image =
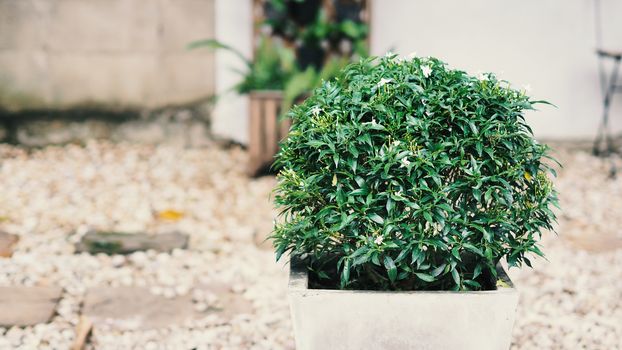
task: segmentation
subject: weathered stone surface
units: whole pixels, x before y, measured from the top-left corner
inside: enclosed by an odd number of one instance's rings
[[[84,142],[89,139],[98,139],[110,137],[114,124],[104,122],[97,120],[86,120],[81,122],[57,120],[37,120],[20,123],[18,126],[16,136],[17,141],[21,144],[30,147],[42,147],[48,145],[52,145],[65,144],[75,142]]]
[[[16,111],[36,108],[63,109],[73,108],[93,103],[114,109],[118,107],[159,107],[191,101],[214,94],[214,53],[209,50],[187,51],[186,46],[191,41],[214,36],[214,0],[192,0],[186,1],[164,0],[98,0],[86,1],[64,0],[0,0],[0,106]]]
[[[117,142],[128,142],[151,145],[160,144],[172,145],[182,147],[201,147],[213,144],[212,136],[209,129],[209,124],[206,120],[206,113],[201,106],[193,106],[192,109],[181,108],[171,111],[147,113],[146,117],[133,116],[127,120],[115,120],[114,117],[101,118],[85,116],[83,120],[59,119],[45,119],[25,120],[15,119],[16,125],[14,135],[7,135],[5,130],[0,123],[0,142],[6,137],[14,137],[19,144],[30,147],[41,147],[49,145],[61,145],[71,143],[85,143],[90,140],[97,139],[105,139]]]
[[[84,301],[83,314],[91,319],[96,327],[100,325],[106,325],[120,329],[147,329],[160,328],[175,325],[180,325],[189,320],[195,319],[197,315],[190,295],[176,297],[171,299],[151,294],[148,289],[136,287],[104,287],[89,290]]]
[[[47,323],[52,318],[56,306],[61,296],[62,289],[59,287],[24,287],[20,286],[14,287],[10,286],[8,287],[0,287],[0,327],[21,326],[28,326],[43,323]]]
[[[10,234],[2,231],[0,231],[0,257],[11,257],[13,252],[13,248],[16,243],[18,242],[19,238],[17,235]]]
[[[174,249],[183,249],[187,247],[188,243],[188,236],[178,232],[159,234],[129,233],[115,232],[107,232],[91,231],[84,235],[81,240],[76,246],[76,251],[81,252],[115,254],[128,254],[138,251],[152,250],[164,252],[172,251]]]
[[[158,25],[160,20],[158,14],[158,3],[153,1],[102,0],[80,1],[55,0],[54,10],[49,17],[49,26],[46,38],[50,49],[54,51],[69,52],[85,52],[94,53],[109,52],[154,51],[158,49]],[[109,20],[102,20],[102,18],[109,18]]]
[[[230,321],[235,317],[239,315],[248,315],[254,313],[253,303],[242,295],[239,290],[236,293],[236,288],[229,284],[220,282],[216,283],[212,283],[199,286],[194,290],[193,300],[197,301],[196,307],[202,311],[209,313],[215,313],[222,319],[226,321]]]

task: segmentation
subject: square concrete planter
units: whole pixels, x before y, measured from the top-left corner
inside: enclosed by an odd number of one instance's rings
[[[429,291],[398,292],[309,289],[307,269],[298,262],[293,261],[290,271],[289,298],[295,334],[297,350],[316,350],[320,349],[341,350],[392,350],[425,349],[437,350],[448,349],[508,349],[511,343],[511,336],[518,300],[518,293],[504,270],[499,265],[498,275],[508,286],[492,291],[464,292]]]

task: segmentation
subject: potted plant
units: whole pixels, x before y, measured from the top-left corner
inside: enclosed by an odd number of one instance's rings
[[[449,68],[439,59],[414,57],[406,60],[390,55],[379,59],[367,59],[347,67],[340,77],[323,84],[302,104],[294,107],[288,115],[294,122],[287,139],[283,141],[276,162],[281,166],[274,200],[282,212],[282,220],[276,224],[272,237],[278,261],[285,253],[291,257],[290,300],[297,349],[508,349],[519,295],[499,263],[505,259],[510,267],[530,264],[528,254],[543,255],[537,244],[543,230],[552,229],[557,198],[548,174],[555,174],[546,162],[548,147],[535,141],[522,113],[541,101],[535,101],[489,73],[477,78]]]
[[[239,51],[225,44],[213,39],[200,40],[190,43],[189,49],[204,48],[225,50],[231,52],[244,62],[246,70],[242,72],[242,80],[232,88],[239,94],[248,94],[250,98],[250,118],[249,151],[250,159],[248,169],[249,174],[253,176],[270,166],[278,148],[279,141],[285,137],[290,125],[290,120],[286,118],[280,118],[295,102],[300,101],[309,94],[312,89],[319,85],[321,81],[334,77],[349,62],[349,58],[336,56],[329,58],[318,70],[311,65],[305,69],[300,69],[297,64],[294,50],[268,37],[262,37],[259,43],[254,60],[248,59]]]

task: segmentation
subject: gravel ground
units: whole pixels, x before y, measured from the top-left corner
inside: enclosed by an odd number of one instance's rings
[[[192,293],[198,309],[214,301],[201,288],[215,283],[228,285],[241,297],[250,301],[252,307],[229,320],[214,313],[190,323],[164,329],[139,331],[96,327],[88,347],[94,349],[294,349],[286,295],[287,270],[282,264],[275,264],[270,247],[255,245],[269,232],[274,215],[268,197],[275,182],[272,176],[250,180],[243,174],[248,155],[240,149],[182,149],[166,146],[157,147],[94,142],[83,146],[50,147],[29,152],[13,146],[0,145],[0,229],[21,236],[15,253],[11,259],[0,259],[0,285],[61,285],[65,290],[52,323],[32,327],[0,329],[0,349],[66,349],[73,342],[81,302],[87,289],[100,286],[141,286],[168,297]],[[537,259],[533,269],[513,270],[509,273],[522,294],[514,334],[513,349],[613,349],[622,347],[622,221],[622,180],[606,179],[607,165],[584,152],[564,146],[557,151],[565,167],[556,181],[563,208],[557,235],[546,232],[543,245],[549,260]],[[89,229],[159,232],[178,230],[191,234],[190,248],[169,254],[151,252],[120,256],[74,254],[73,244]],[[179,220],[164,220],[157,214],[170,209],[184,214]]]

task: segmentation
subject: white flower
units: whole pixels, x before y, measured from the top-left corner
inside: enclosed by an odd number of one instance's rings
[[[427,251],[428,249],[428,247],[426,246],[422,246],[422,248],[420,248],[424,251]]]
[[[387,79],[383,78],[380,80],[381,81],[377,83],[377,87],[379,88],[383,86],[388,83],[392,82],[392,79]]]
[[[391,51],[387,51],[385,55],[386,58],[389,58],[393,56],[395,54]]]
[[[375,244],[379,245],[383,243],[383,236],[378,236],[374,241]]]
[[[405,210],[406,212],[410,212],[411,210],[411,208],[410,207],[406,207]]]
[[[395,147],[399,146],[399,145],[402,143],[398,140],[395,141],[391,144]]]
[[[422,68],[421,69],[423,74],[425,78],[428,78],[430,75],[432,71],[432,70],[429,66],[425,65],[420,67]]]
[[[401,164],[400,167],[407,167],[412,163],[405,157],[400,160]]]
[[[321,111],[322,111],[320,107],[316,105],[317,106],[314,106],[311,110],[311,111],[314,116],[318,116]]]

